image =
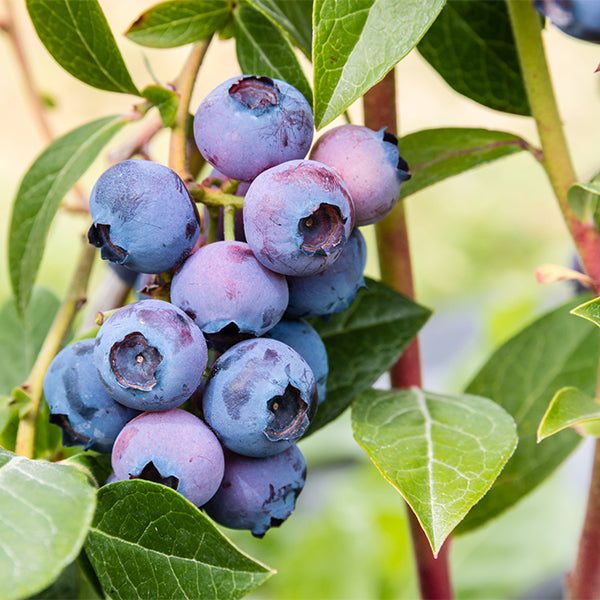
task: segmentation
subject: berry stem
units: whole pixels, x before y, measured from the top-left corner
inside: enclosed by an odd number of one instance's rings
[[[223,224],[224,240],[229,241],[235,241],[235,218],[236,208],[231,205],[227,205],[224,207],[223,220]]]
[[[212,38],[210,37],[193,46],[190,54],[177,80],[177,86],[180,96],[179,103],[172,127],[169,152],[169,166],[181,177],[184,182],[193,181],[188,164],[186,146],[188,131],[189,108],[192,94],[198,72],[209,47]]]
[[[35,452],[35,442],[38,419],[43,395],[43,380],[48,367],[53,359],[60,349],[65,337],[69,330],[77,313],[86,301],[86,290],[97,250],[84,239],[79,260],[69,287],[50,328],[39,353],[26,381],[21,387],[31,401],[25,414],[20,421],[17,434],[16,453],[29,458],[34,458]]]
[[[377,244],[382,281],[410,298],[415,298],[405,205],[401,200],[391,213],[376,225]],[[449,539],[435,558],[427,538],[412,511],[408,508],[414,553],[422,599],[447,599],[454,598],[450,576],[448,556]],[[393,69],[383,80],[368,91],[363,98],[365,125],[375,131],[387,126],[387,131],[395,135],[398,129],[395,90],[395,75]],[[399,388],[414,386],[421,387],[421,365],[418,340],[416,337],[407,348],[391,370],[392,387]]]
[[[220,207],[231,206],[237,209],[241,209],[243,205],[243,197],[234,195],[235,194],[225,192],[220,189],[213,189],[204,185],[193,182],[186,184],[187,188],[194,201],[202,203],[209,207]]]
[[[552,186],[565,221],[580,255],[583,266],[592,280],[596,295],[600,294],[600,236],[594,223],[580,221],[569,207],[567,200],[567,190],[577,179],[561,120],[545,54],[542,36],[542,27],[539,16],[531,3],[517,0],[509,0],[507,4],[531,111],[537,125],[544,158],[542,163]],[[588,494],[588,503],[574,569],[567,579],[569,598],[577,599],[600,598],[600,443],[596,440],[592,477]]]
[[[587,274],[591,277],[597,295],[600,291],[600,235],[593,222],[581,222],[567,203],[567,192],[570,186],[577,181],[576,175],[559,112],[557,102],[548,67],[542,37],[542,22],[532,3],[519,0],[509,0],[507,4],[523,77],[532,114],[535,119],[543,153],[542,164],[550,181],[564,219],[578,251]]]

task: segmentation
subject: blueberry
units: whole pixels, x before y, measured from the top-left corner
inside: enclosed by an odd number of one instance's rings
[[[236,180],[251,181],[262,171],[287,160],[305,157],[312,142],[314,124],[311,109],[305,98],[297,89],[281,80],[247,75],[225,81],[206,96],[197,110],[194,120],[194,133],[196,142],[201,153],[208,162],[226,176]]]
[[[203,410],[206,421],[215,432],[225,447],[239,454],[256,457],[270,456],[286,449],[295,443],[305,432],[317,408],[317,395],[314,375],[307,363],[297,352],[285,344],[276,340],[261,338],[240,342],[224,353],[215,363],[206,383],[203,399]]]
[[[192,255],[175,275],[171,285],[171,299],[173,303],[190,315],[212,343],[219,341],[223,343],[239,341],[239,336],[248,337],[260,336],[277,323],[282,317],[287,305],[289,296],[285,277],[267,269],[258,261],[246,243],[233,241],[222,241],[207,245]]]
[[[596,0],[534,0],[534,4],[538,12],[549,19],[551,23],[567,34],[578,39],[600,43],[600,3]]]
[[[363,126],[347,124],[332,129],[322,135],[317,141],[311,152],[311,158],[332,167],[340,175],[347,187],[354,203],[356,225],[360,226],[374,223],[382,219],[393,209],[399,198],[401,183],[410,178],[406,162],[400,157],[397,138],[383,130],[375,131]]]
[[[52,361],[45,375],[43,384],[44,394],[50,409],[50,421],[61,427],[64,446],[78,445],[101,452],[110,452],[115,439],[125,424],[140,413],[118,403],[105,387],[98,375],[93,359],[94,339],[86,339],[70,344],[58,353]]]
[[[287,275],[309,275],[326,269],[336,260],[352,230],[354,223],[354,211],[352,201],[345,185],[341,179],[331,168],[313,160],[292,160],[261,173],[251,184],[244,199],[244,226],[247,241],[258,259],[268,268]]]
[[[279,526],[288,518],[295,508],[296,500],[304,486],[306,475],[306,463],[301,451],[294,445],[279,454],[264,458],[250,458],[225,451],[225,471],[222,483],[215,495],[203,508],[210,517],[221,525],[234,529],[249,529],[255,537],[262,537],[270,527]]]
[[[224,469],[224,460],[223,451],[217,439],[203,421],[191,414],[180,409],[173,409],[163,412],[146,412],[129,422],[123,429],[115,441],[112,453],[112,465],[116,480],[143,479],[166,485],[179,492],[197,507],[207,502],[216,492],[222,480]]]
[[[90,197],[90,211],[93,223],[88,232],[89,242],[100,249],[102,258],[139,272],[158,273],[171,269],[181,263],[192,251],[199,237],[199,227],[197,210],[183,182],[174,171],[163,165],[148,160],[130,159],[115,164],[102,174],[95,184]]]
[[[110,315],[98,331],[94,351],[94,362],[101,378],[120,403],[139,410],[163,411],[178,406],[191,396],[200,383],[207,361],[207,346],[201,331],[185,313],[170,303],[160,300],[148,299],[129,304]]]
[[[327,316],[345,310],[355,298],[359,289],[365,285],[363,274],[366,263],[366,246],[364,238],[359,229],[355,229],[337,261],[325,271],[306,277],[288,277],[289,293],[290,300],[286,312],[286,316],[298,318],[303,317]]]
[[[326,385],[328,373],[328,358],[325,346],[317,331],[306,321],[301,319],[283,319],[263,336],[278,340],[288,345],[299,353],[306,361],[312,370],[316,380],[319,404],[326,398]]]

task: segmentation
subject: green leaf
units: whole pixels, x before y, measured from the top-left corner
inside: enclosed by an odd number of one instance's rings
[[[133,82],[100,6],[97,0],[26,0],[26,6],[38,36],[48,51],[65,70],[81,81],[94,87],[104,90],[138,95],[138,90]]]
[[[588,183],[576,183],[570,186],[567,192],[567,200],[569,205],[579,219],[583,221],[593,220],[598,228],[600,225],[600,174],[598,174]]]
[[[474,529],[507,509],[545,480],[577,446],[581,439],[574,431],[565,431],[562,435],[552,437],[541,444],[537,444],[537,428],[554,394],[563,387],[575,386],[587,394],[594,395],[596,386],[599,350],[599,340],[596,330],[568,314],[575,302],[569,302],[542,316],[504,344],[494,353],[467,388],[469,393],[490,397],[508,411],[517,423],[519,444],[514,454],[488,494],[473,508],[458,528],[459,533]]]
[[[118,131],[126,124],[127,120],[119,115],[100,119],[84,125],[68,133],[51,143],[36,159],[23,178],[13,205],[9,237],[9,267],[12,287],[17,300],[17,310],[23,317],[41,261],[49,227],[64,196],[89,167],[103,148]]]
[[[399,139],[399,146],[402,157],[408,162],[412,178],[402,184],[400,198],[405,197],[445,179],[500,158],[516,153],[528,148],[527,142],[519,137],[505,132],[482,129],[460,128],[443,128],[417,131]]]
[[[483,2],[479,0],[448,0],[444,9],[418,45],[419,51],[453,89],[473,100],[493,109],[521,115],[531,115],[506,5],[506,2]]]
[[[169,127],[173,124],[179,104],[179,95],[174,91],[158,85],[149,85],[142,90],[141,95],[145,98],[158,109],[162,123],[164,127]]]
[[[124,34],[132,41],[145,47],[170,48],[206,39],[226,24],[231,15],[230,3],[226,0],[170,0],[153,6],[141,15],[137,19]]]
[[[0,448],[0,537],[2,544],[0,555],[0,577],[3,600],[11,600],[26,597],[43,589],[56,579],[66,566],[76,558],[82,546],[94,513],[95,503],[95,490],[89,483],[85,475],[75,468],[69,466],[30,460],[10,453]]]
[[[600,298],[595,298],[577,306],[571,310],[571,314],[578,316],[591,322],[600,327]]]
[[[242,72],[246,74],[267,76],[283,80],[297,88],[304,95],[308,102],[312,104],[312,91],[296,55],[290,43],[279,28],[260,12],[256,10],[248,3],[240,2],[234,11],[234,34],[236,41],[236,53]]]
[[[213,599],[239,598],[265,581],[273,573],[266,567],[256,562],[233,546],[202,512],[173,490],[165,486],[142,480],[111,483],[98,492],[98,508],[85,547],[86,553],[93,566],[104,589],[113,599],[146,598],[176,598]]]
[[[371,387],[378,377],[391,367],[428,319],[431,312],[378,281],[366,280],[367,289],[361,290],[349,308],[332,316],[328,321],[317,319],[311,321],[325,344],[328,353],[329,367],[326,399],[319,407],[309,430],[310,434],[335,419],[350,405],[355,397]]]
[[[72,465],[78,468],[87,475],[90,481],[95,487],[99,487],[103,485],[112,472],[111,455],[87,450],[89,451],[80,452],[64,460],[62,464],[67,464]]]
[[[418,42],[442,9],[445,0],[355,0],[314,0],[313,48],[315,107],[315,122],[318,129],[329,123],[389,72]]]
[[[565,387],[558,391],[553,398],[546,412],[543,417],[538,429],[537,436],[538,442],[560,431],[573,426],[592,421],[600,422],[600,404],[593,398],[573,387]]]
[[[415,513],[428,538],[434,553],[438,552],[446,538],[472,507],[488,490],[513,452],[517,443],[516,427],[512,417],[497,404],[486,398],[469,395],[450,396],[431,393],[415,388],[400,390],[370,390],[358,397],[352,406],[352,423],[355,439],[365,450],[382,474],[404,497]]]
[[[248,3],[265,15],[272,23],[283,30],[292,40],[295,45],[309,58],[311,54],[312,34],[312,20],[313,0],[295,0],[291,2],[288,0],[248,0]]]
[[[19,320],[14,297],[9,298],[0,309],[0,350],[2,357],[0,364],[0,394],[10,395],[15,387],[23,383],[27,377],[35,360],[60,304],[58,299],[52,292],[39,288],[35,288],[23,323]]]

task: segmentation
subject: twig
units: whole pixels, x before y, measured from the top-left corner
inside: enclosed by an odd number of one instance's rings
[[[194,180],[189,171],[187,160],[186,145],[188,126],[189,107],[193,90],[198,72],[210,44],[211,38],[207,39],[193,46],[192,50],[177,80],[177,88],[180,94],[180,98],[171,133],[169,155],[169,165],[186,183]]]
[[[86,301],[86,291],[92,267],[97,250],[84,239],[81,252],[72,281],[45,339],[41,349],[26,381],[21,387],[27,394],[31,401],[26,413],[20,421],[17,435],[16,452],[21,455],[30,458],[34,458],[35,452],[35,438],[43,392],[43,380],[48,367],[60,348],[76,314]]]
[[[518,0],[511,0],[507,3],[523,77],[532,114],[535,119],[541,143],[543,158],[542,164],[550,181],[564,219],[579,253],[586,272],[593,280],[596,293],[600,292],[600,235],[594,223],[580,221],[567,203],[567,192],[570,186],[577,181],[576,175],[561,119],[549,71],[541,34],[542,26],[538,15],[531,3]]]
[[[7,34],[14,51],[33,115],[39,129],[43,136],[46,143],[52,142],[55,137],[48,121],[44,104],[34,82],[30,66],[27,58],[19,29],[16,24],[13,11],[12,0],[4,0],[6,12],[3,29]],[[64,207],[71,212],[87,214],[89,212],[87,195],[77,183],[72,189],[76,196],[76,201],[71,203],[63,203]]]
[[[159,115],[154,115],[135,136],[133,136],[120,146],[110,151],[108,158],[111,163],[117,162],[131,158],[137,154],[145,158],[149,158],[147,147],[156,134],[163,129],[163,125]]]

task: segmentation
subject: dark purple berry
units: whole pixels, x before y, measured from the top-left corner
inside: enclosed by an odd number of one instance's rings
[[[306,475],[306,463],[301,451],[294,445],[279,454],[264,458],[251,458],[225,451],[225,471],[222,483],[214,497],[203,507],[207,514],[219,524],[234,529],[249,529],[255,537],[262,537],[270,527],[278,527],[288,518],[295,508],[296,500],[304,486]]]

